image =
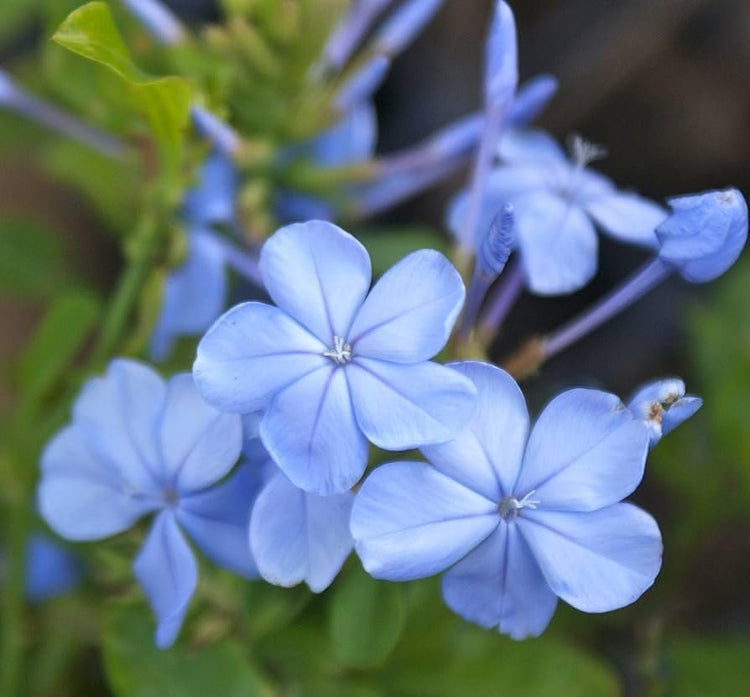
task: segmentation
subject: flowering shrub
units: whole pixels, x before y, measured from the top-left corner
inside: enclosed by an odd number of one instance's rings
[[[582,666],[583,694],[616,694],[612,674],[578,647],[559,644],[498,644],[487,629],[520,640],[545,633],[560,600],[584,613],[605,613],[634,603],[658,581],[663,557],[658,505],[651,515],[627,500],[643,479],[651,449],[703,405],[676,376],[640,386],[626,403],[607,390],[578,387],[558,392],[532,424],[521,386],[526,377],[674,274],[693,284],[714,280],[735,264],[747,239],[748,213],[743,195],[734,188],[671,197],[668,208],[617,186],[588,166],[605,151],[574,136],[569,159],[551,136],[528,127],[558,88],[552,76],[537,76],[519,88],[515,18],[507,2],[496,2],[485,46],[483,111],[455,121],[422,143],[389,155],[376,155],[377,121],[372,98],[393,61],[440,9],[441,0],[225,0],[223,22],[192,32],[159,0],[126,0],[112,5],[94,1],[71,10],[53,34],[76,72],[96,78],[63,92],[67,108],[43,101],[0,72],[0,105],[90,149],[65,172],[121,234],[125,265],[106,309],[80,289],[54,303],[32,348],[16,420],[10,422],[8,459],[26,463],[6,525],[12,529],[4,658],[6,694],[19,693],[22,655],[22,549],[45,526],[86,557],[87,580],[63,550],[55,562],[30,564],[28,596],[44,598],[83,582],[95,621],[85,641],[103,646],[108,685],[117,695],[187,694],[279,694],[465,694],[464,687],[426,688],[442,654],[436,648],[431,666],[411,643],[450,642],[451,631],[468,638],[450,661],[458,673],[487,656],[530,656],[547,671],[560,656]],[[588,283],[598,271],[597,228],[620,242],[640,246],[650,258],[639,271],[572,320],[519,346],[502,368],[492,363],[491,344],[523,289],[538,296],[570,294]],[[447,237],[428,238],[443,252],[416,244],[403,258],[377,265],[358,235],[365,221],[468,166],[469,182],[447,206]],[[439,575],[442,601],[459,617],[482,628],[414,633],[438,607],[431,586],[400,584]],[[318,654],[320,603],[304,590],[274,591],[300,584],[329,596],[335,662]],[[366,672],[392,660],[392,682]]]

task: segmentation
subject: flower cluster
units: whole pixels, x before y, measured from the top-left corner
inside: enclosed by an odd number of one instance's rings
[[[565,390],[546,406],[533,427],[517,380],[676,273],[692,283],[714,279],[736,260],[747,239],[748,219],[744,197],[732,189],[670,199],[671,212],[587,168],[603,152],[579,138],[572,140],[572,163],[546,133],[519,129],[549,100],[556,84],[543,76],[518,90],[514,16],[506,3],[498,2],[488,40],[483,113],[451,127],[425,146],[381,162],[374,180],[347,182],[341,190],[370,213],[396,198],[394,190],[413,192],[465,161],[466,151],[477,150],[470,188],[453,202],[449,215],[458,268],[435,249],[414,250],[373,282],[371,258],[361,242],[329,220],[338,214],[328,200],[283,187],[274,193],[280,221],[315,218],[282,226],[257,249],[243,247],[242,234],[230,240],[216,226],[238,231],[235,137],[210,114],[194,106],[193,124],[213,144],[196,184],[183,196],[179,217],[189,232],[185,263],[171,272],[151,346],[152,356],[163,357],[177,335],[202,332],[192,371],[163,379],[146,364],[123,358],[112,360],[104,376],[89,379],[75,402],[71,420],[49,443],[42,456],[37,506],[52,530],[69,540],[97,540],[130,530],[146,515],[153,519],[132,568],[157,618],[156,644],[166,648],[176,640],[198,582],[198,564],[187,537],[212,561],[241,576],[287,587],[304,582],[316,593],[329,587],[353,548],[372,577],[402,582],[441,573],[444,603],[465,619],[520,639],[544,632],[560,599],[584,612],[606,612],[632,603],[653,584],[661,566],[662,541],[655,519],[625,500],[640,485],[650,447],[702,406],[678,377],[646,384],[625,404],[612,393],[586,389]],[[639,245],[653,256],[643,270],[593,307],[522,352],[524,370],[505,371],[487,361],[485,334],[495,335],[522,287],[544,295],[570,293],[589,281],[598,267],[595,225],[618,240]],[[342,116],[334,127],[278,153],[278,159],[307,159],[332,169],[371,157],[376,135],[370,98],[390,61],[441,4],[411,0],[400,5],[372,34],[368,61],[337,93]],[[355,3],[314,68],[323,75],[341,68],[387,3]],[[127,2],[163,43],[179,42],[186,31],[154,2]],[[261,285],[271,302],[247,301],[226,310],[226,264]],[[368,472],[370,444],[387,451],[420,450],[426,461],[391,461]]]

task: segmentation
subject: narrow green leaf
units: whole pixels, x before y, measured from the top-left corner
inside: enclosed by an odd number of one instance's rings
[[[175,176],[179,168],[181,148],[191,103],[191,89],[186,81],[177,77],[154,78],[145,74],[133,63],[127,48],[114,22],[108,6],[102,2],[91,2],[73,11],[65,20],[54,35],[53,40],[66,49],[105,66],[117,74],[131,88],[136,104],[148,119],[154,139],[160,152],[163,167],[168,175]]]
[[[145,609],[129,605],[118,605],[108,613],[103,640],[104,664],[109,685],[116,697],[205,697],[209,695],[224,697],[270,697],[273,693],[265,679],[244,656],[239,646],[227,641],[197,649],[191,648],[180,642],[170,649],[161,651],[155,648],[153,642],[153,619]]]
[[[399,585],[372,579],[362,569],[353,567],[334,590],[330,611],[330,632],[336,657],[346,666],[356,668],[366,668],[382,663],[396,646],[404,626],[405,614],[402,589]]]
[[[18,368],[18,379],[22,392],[24,406],[28,408],[35,404],[49,392],[66,373],[74,359],[93,330],[100,315],[100,304],[97,298],[90,293],[78,290],[72,290],[57,298],[42,321]]]

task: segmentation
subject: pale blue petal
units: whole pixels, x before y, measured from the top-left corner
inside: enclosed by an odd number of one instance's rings
[[[499,146],[498,153],[503,161],[510,164],[519,165],[537,164],[555,168],[569,170],[571,167],[564,151],[553,137],[544,131],[532,129],[510,129],[504,134]]]
[[[695,414],[701,407],[703,403],[701,398],[688,395],[675,403],[668,408],[663,415],[662,428],[662,436],[666,435],[686,420]]]
[[[159,41],[166,44],[171,44],[181,41],[185,36],[185,30],[182,24],[167,6],[160,0],[121,0],[125,5],[151,34]]]
[[[391,64],[390,58],[383,55],[376,55],[348,80],[342,86],[339,90],[335,100],[336,106],[341,112],[347,112],[354,106],[371,97],[376,91],[384,79]],[[374,149],[375,139],[373,136],[370,140],[370,147],[365,156],[369,157]]]
[[[26,550],[26,561],[24,590],[25,596],[29,602],[35,603],[72,592],[81,581],[81,566],[77,558],[67,549],[60,544],[40,534],[34,534],[29,539]]]
[[[145,592],[157,620],[155,639],[156,646],[162,649],[170,647],[175,641],[181,628],[190,601],[197,585],[198,571],[196,560],[177,524],[174,515],[171,511],[164,511],[155,518],[150,531],[133,565],[135,576]]]
[[[211,326],[223,309],[227,294],[227,284],[224,253],[215,238],[215,233],[197,228],[190,231],[187,238],[188,250],[184,263],[169,273],[166,281],[161,311],[150,342],[150,352],[155,360],[163,360],[170,353],[174,340],[180,336],[201,333]]]
[[[676,268],[687,281],[699,283],[713,280],[725,272],[738,258],[747,240],[748,228],[748,211],[744,196],[734,188],[723,191],[716,191],[673,199],[669,201],[674,213],[655,231],[660,243],[659,257]]]
[[[557,598],[546,582],[526,542],[515,524],[501,523],[494,532],[479,546],[446,572],[442,580],[442,591],[445,602],[452,610],[464,618],[486,628],[496,627],[498,631],[517,640],[539,636],[549,624],[557,604]]]
[[[471,379],[477,389],[478,395],[477,405],[472,418],[464,429],[453,439],[441,444],[422,447],[422,453],[441,472],[491,500],[499,502],[506,496],[510,496],[521,466],[529,425],[529,418],[524,398],[517,384],[507,373],[490,364],[476,362],[450,363],[449,367]]]
[[[242,446],[242,418],[236,414],[220,412],[202,399],[190,373],[182,373],[172,377],[167,384],[167,393],[158,433],[165,480],[171,483],[177,493],[184,494],[191,493],[212,485],[224,477],[238,460]]]
[[[541,511],[524,511],[516,522],[529,545],[550,587],[560,598],[574,607],[585,612],[605,612],[623,607],[635,601],[653,584],[661,566],[662,542],[657,524],[650,515],[630,504],[621,503],[594,512],[580,513]]]
[[[71,425],[59,432],[47,445],[41,457],[42,476],[37,493],[38,508],[42,518],[59,536],[72,540],[96,540],[127,530],[143,515],[161,506],[162,502],[156,495],[146,494],[124,478],[118,467],[111,466],[89,447],[86,435],[79,426]]]
[[[496,215],[509,203],[513,204],[527,196],[536,196],[538,192],[545,192],[549,187],[549,172],[545,166],[533,164],[497,168],[488,176],[480,219],[477,229],[481,240],[491,225]],[[446,224],[454,236],[460,235],[468,213],[469,193],[466,189],[454,197],[448,208]]]
[[[531,292],[541,295],[557,295],[571,293],[586,285],[596,272],[598,259],[598,243],[593,224],[580,208],[553,194],[540,192],[515,201],[516,227],[520,251],[528,288]]]
[[[488,36],[485,45],[485,71],[484,84],[485,100],[488,105],[509,105],[513,98],[518,82],[518,59],[515,21],[512,10],[507,3],[500,1],[496,5]]]
[[[241,576],[251,579],[259,577],[257,566],[251,553],[247,536],[251,509],[258,494],[276,468],[269,463],[254,462],[250,464],[242,464],[225,482],[204,491],[181,498],[176,514],[180,523],[199,548],[215,563]]]
[[[359,480],[366,466],[368,448],[366,440],[355,420],[344,370],[334,367],[330,361],[329,366],[315,371],[294,383],[278,394],[271,404],[261,424],[261,438],[272,457],[294,484],[312,493],[327,495],[348,490]]]
[[[377,119],[374,107],[370,102],[363,102],[352,107],[348,112],[335,126],[318,136],[308,144],[311,158],[319,165],[325,167],[336,167],[345,165],[370,158],[375,148],[377,137]]]
[[[455,436],[472,416],[476,402],[476,390],[470,380],[451,368],[430,362],[406,365],[371,359],[357,358],[345,368],[357,421],[369,440],[379,447],[390,450],[402,450],[445,441]]]
[[[373,49],[393,56],[404,50],[432,18],[442,4],[443,0],[406,0],[383,22],[375,35],[373,43]]]
[[[546,74],[540,74],[528,80],[520,86],[506,118],[506,124],[510,127],[521,127],[531,122],[541,113],[558,90],[558,81],[554,76]]]
[[[147,365],[129,359],[116,359],[111,361],[104,376],[91,379],[84,385],[73,406],[73,423],[84,433],[88,447],[101,463],[117,470],[123,480],[129,482],[132,488],[141,492],[159,490],[161,486],[161,470],[155,429],[163,404],[166,392],[166,385],[160,376]]]
[[[375,285],[356,316],[349,337],[354,355],[402,363],[414,363],[430,359],[443,348],[449,337],[456,319],[463,305],[465,292],[461,277],[451,263],[439,252],[432,250],[420,250],[410,254],[388,270]]]
[[[542,412],[531,433],[519,479],[514,490],[515,497],[520,498],[534,491],[533,499],[540,500],[540,509],[583,511],[593,510],[617,503],[630,494],[642,479],[648,447],[648,435],[642,425],[615,395],[595,390],[573,389],[558,395]]]
[[[619,240],[652,248],[659,247],[655,232],[656,227],[666,219],[667,215],[666,211],[659,205],[634,193],[615,191],[608,194],[597,196],[585,203],[585,208],[604,232]]]
[[[365,481],[356,497],[352,511],[351,528],[356,550],[366,570],[374,577],[395,581],[404,581],[427,577],[442,571],[459,560],[491,534],[500,522],[497,504],[444,475],[427,464],[415,462],[395,462],[377,468]]]
[[[193,373],[196,384],[204,399],[221,410],[243,413],[250,413],[265,407],[274,394],[306,374],[330,362],[321,355],[328,348],[290,317],[276,307],[257,302],[248,302],[236,306],[220,317],[199,343]]]
[[[333,224],[323,221],[310,221],[290,225],[280,229],[264,244],[260,256],[260,267],[267,290],[274,301],[280,308],[296,319],[327,345],[331,347],[334,336],[346,337],[354,317],[369,289],[371,277],[370,259],[364,247],[353,237]]]
[[[349,492],[323,497],[307,493],[292,484],[282,473],[278,473],[260,494],[252,512],[250,527],[250,544],[261,574],[267,582],[286,587],[305,582],[313,592],[320,593],[330,585],[352,550],[353,542],[349,529],[349,518],[354,495]]]
[[[200,168],[198,175],[198,183],[187,191],[183,203],[183,213],[189,224],[231,223],[235,217],[235,203],[239,180],[237,169],[232,159],[223,153],[216,150],[210,153]]]

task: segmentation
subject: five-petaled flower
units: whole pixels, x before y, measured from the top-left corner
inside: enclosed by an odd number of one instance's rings
[[[40,514],[55,532],[70,540],[97,540],[125,531],[145,514],[156,513],[151,529],[134,563],[135,575],[145,591],[158,620],[156,644],[165,648],[175,641],[197,583],[197,561],[180,528],[184,529],[209,558],[221,566],[250,579],[259,576],[246,541],[251,501],[262,483],[250,467],[242,466],[224,482],[218,483],[229,473],[240,455],[242,440],[241,417],[220,412],[202,401],[189,374],[177,374],[166,382],[153,370],[135,361],[119,359],[111,363],[105,376],[89,380],[74,404],[72,421],[51,440],[41,456],[42,476],[38,492]]]
[[[370,292],[371,266],[367,251],[355,238],[329,222],[312,221],[279,229],[261,249],[260,267],[265,285],[276,306],[251,301],[232,308],[216,322],[200,342],[194,367],[195,382],[207,402],[228,412],[249,413],[266,408],[259,432],[265,447],[293,484],[321,496],[348,490],[360,479],[367,462],[367,439],[383,449],[401,450],[451,439],[468,420],[474,408],[475,390],[470,380],[452,369],[429,361],[444,346],[463,303],[464,289],[460,276],[444,256],[433,250],[415,251],[385,273]]]
[[[693,395],[686,395],[684,382],[678,378],[666,378],[645,384],[638,388],[628,401],[628,407],[636,418],[642,421],[649,431],[650,442],[651,448],[666,435],[697,412],[703,404],[702,399]]]
[[[619,191],[609,179],[587,167],[590,161],[601,156],[602,150],[579,138],[572,139],[572,162],[553,139],[542,131],[514,131],[502,138],[499,153],[504,163],[496,167],[488,178],[479,231],[478,246],[496,214],[508,203],[514,206],[517,242],[527,286],[531,292],[542,295],[566,294],[581,288],[592,278],[597,269],[598,245],[594,222],[606,233],[619,240],[652,248],[658,247],[654,229],[666,218],[667,213],[662,207],[634,193]],[[456,197],[450,208],[448,224],[455,235],[460,233],[468,207],[468,193],[464,192]]]
[[[375,577],[397,581],[421,578],[447,570],[442,581],[443,597],[451,609],[469,620],[519,639],[540,634],[549,625],[558,597],[582,611],[601,612],[623,607],[637,599],[653,582],[661,566],[661,537],[654,519],[636,507],[622,501],[642,479],[649,440],[646,430],[613,394],[579,388],[562,393],[546,407],[527,439],[529,420],[524,399],[516,383],[503,371],[487,364],[467,362],[453,366],[473,380],[479,390],[478,405],[472,421],[453,441],[421,449],[431,464],[398,461],[376,469],[364,483],[354,502],[351,525],[356,549],[367,571]]]

